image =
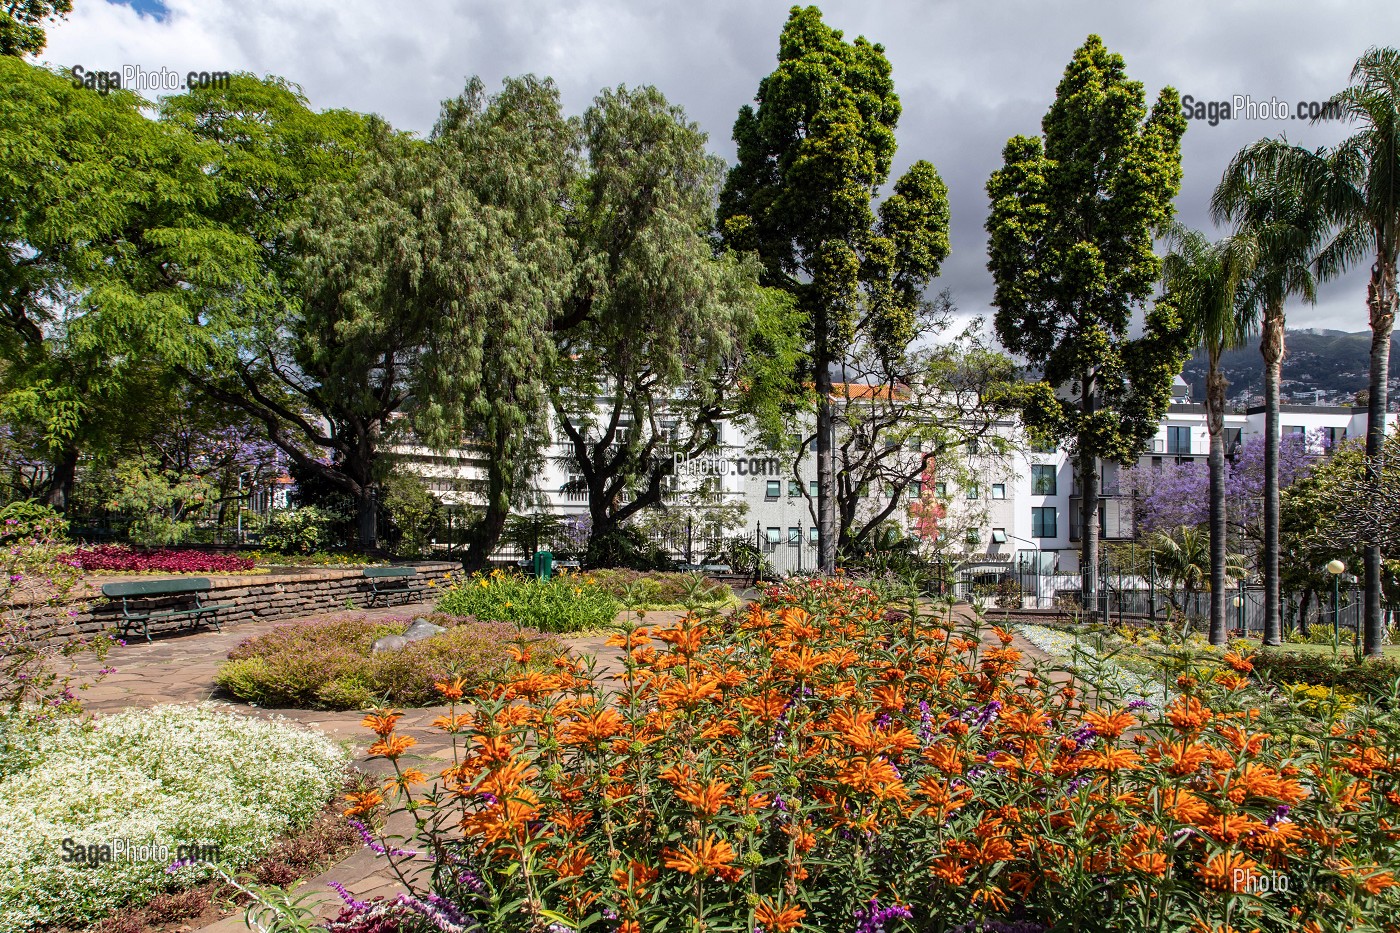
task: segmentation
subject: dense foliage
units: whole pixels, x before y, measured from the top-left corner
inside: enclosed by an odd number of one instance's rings
[[[230,553],[201,551],[196,549],[135,549],[122,545],[97,545],[77,548],[65,556],[84,571],[126,572],[195,573],[247,572],[253,569],[256,563],[253,559]]]
[[[437,605],[437,611],[458,615],[470,615],[480,619],[515,623],[545,632],[576,632],[610,626],[623,607],[618,599],[592,582],[590,575],[560,573],[547,580],[528,578],[498,570],[486,575],[477,575],[459,584],[452,584]]]
[[[290,623],[245,640],[232,650],[216,675],[215,682],[237,698],[263,707],[313,709],[362,709],[377,704],[420,706],[438,702],[434,683],[459,680],[473,687],[502,668],[507,660],[507,641],[517,633],[514,626],[437,613],[425,617],[448,631],[392,651],[373,652],[376,639],[402,633],[411,620],[404,618],[372,619],[360,613],[310,622]],[[542,639],[535,649],[545,658],[561,650],[554,640]]]
[[[1250,682],[1250,658],[1230,653],[1218,667],[1182,671],[1160,707],[1116,700],[1109,686],[1031,671],[1011,633],[888,607],[872,590],[827,579],[773,587],[763,602],[724,618],[692,616],[661,630],[630,628],[612,640],[627,652],[620,678],[597,679],[581,662],[546,674],[517,665],[463,709],[458,690],[444,690],[455,709],[438,724],[457,738],[458,756],[432,779],[403,760],[415,739],[398,731],[395,711],[377,711],[364,722],[378,737],[370,752],[395,766],[390,796],[428,816],[413,847],[438,853],[437,868],[394,858],[414,887],[397,908],[365,905],[365,915],[411,906],[459,926],[501,931],[561,926],[625,932],[702,926],[715,931],[888,930],[1397,930],[1400,722],[1374,708],[1332,709],[1320,722]]]
[[[726,584],[709,581],[703,575],[694,573],[644,572],[625,569],[600,569],[589,572],[585,578],[589,583],[616,599],[629,608],[669,608],[698,607],[704,605],[727,605],[735,599],[732,589]]]

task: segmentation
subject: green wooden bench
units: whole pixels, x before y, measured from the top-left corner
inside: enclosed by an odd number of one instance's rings
[[[188,623],[192,629],[202,622],[211,623],[217,631],[221,631],[217,616],[218,612],[232,607],[232,604],[205,604],[201,595],[211,590],[211,581],[206,578],[172,578],[105,584],[101,587],[103,596],[113,601],[120,600],[121,614],[118,624],[123,638],[138,624],[146,641],[151,642],[148,625],[151,620],[178,619]],[[192,597],[192,605],[185,605],[181,608],[161,608],[168,598],[178,600],[183,597]]]
[[[418,576],[417,569],[410,567],[368,567],[362,570],[370,589],[370,606],[373,607],[379,598],[384,597],[387,602],[391,596],[397,593],[407,593],[411,592],[410,581]]]

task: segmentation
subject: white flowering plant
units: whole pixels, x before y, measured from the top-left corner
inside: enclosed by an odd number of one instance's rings
[[[131,710],[86,722],[76,719],[55,722],[39,753],[22,769],[0,777],[0,930],[20,931],[53,925],[82,926],[123,906],[143,903],[154,895],[203,881],[211,870],[205,862],[178,858],[192,844],[227,868],[238,869],[265,855],[279,837],[308,825],[341,785],[349,754],[327,738],[291,724],[237,715],[203,705]]]

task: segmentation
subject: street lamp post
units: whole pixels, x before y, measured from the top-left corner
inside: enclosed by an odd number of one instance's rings
[[[1342,560],[1333,558],[1326,566],[1326,570],[1333,576],[1334,586],[1333,614],[1334,618],[1334,651],[1340,640],[1339,607],[1340,609],[1339,592],[1340,581],[1341,575],[1346,571],[1346,566]]]

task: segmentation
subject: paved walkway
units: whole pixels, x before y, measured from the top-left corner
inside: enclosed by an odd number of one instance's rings
[[[113,649],[106,662],[116,671],[83,693],[84,707],[94,713],[107,713],[171,703],[211,702],[241,714],[290,719],[350,745],[356,766],[372,775],[388,772],[387,762],[367,760],[365,753],[372,737],[360,724],[363,713],[254,708],[219,691],[213,677],[230,650],[244,640],[280,626],[314,618],[300,620],[248,623],[226,628],[222,633],[207,630],[158,638],[151,645],[139,640]],[[365,847],[320,875],[306,880],[301,889],[319,899],[320,916],[334,916],[340,906],[339,898],[328,888],[331,881],[339,882],[357,898],[391,897],[403,889],[382,858]],[[431,727],[431,722],[447,710],[442,706],[406,710],[398,729],[419,742],[402,760],[404,767],[416,766],[433,775],[452,757],[451,738]],[[619,673],[622,669],[620,649],[605,646],[606,634],[564,637],[573,652],[595,656],[599,673]],[[368,611],[372,618],[409,618],[432,611],[432,604],[414,604]],[[240,913],[200,928],[201,933],[238,933],[246,930]],[[410,836],[413,823],[401,812],[385,828],[390,835]],[[681,612],[650,612],[644,621],[648,626],[665,626],[681,616]],[[1015,644],[1030,660],[1043,660],[1048,656],[1018,635]],[[989,644],[996,641],[990,630],[983,636]]]

